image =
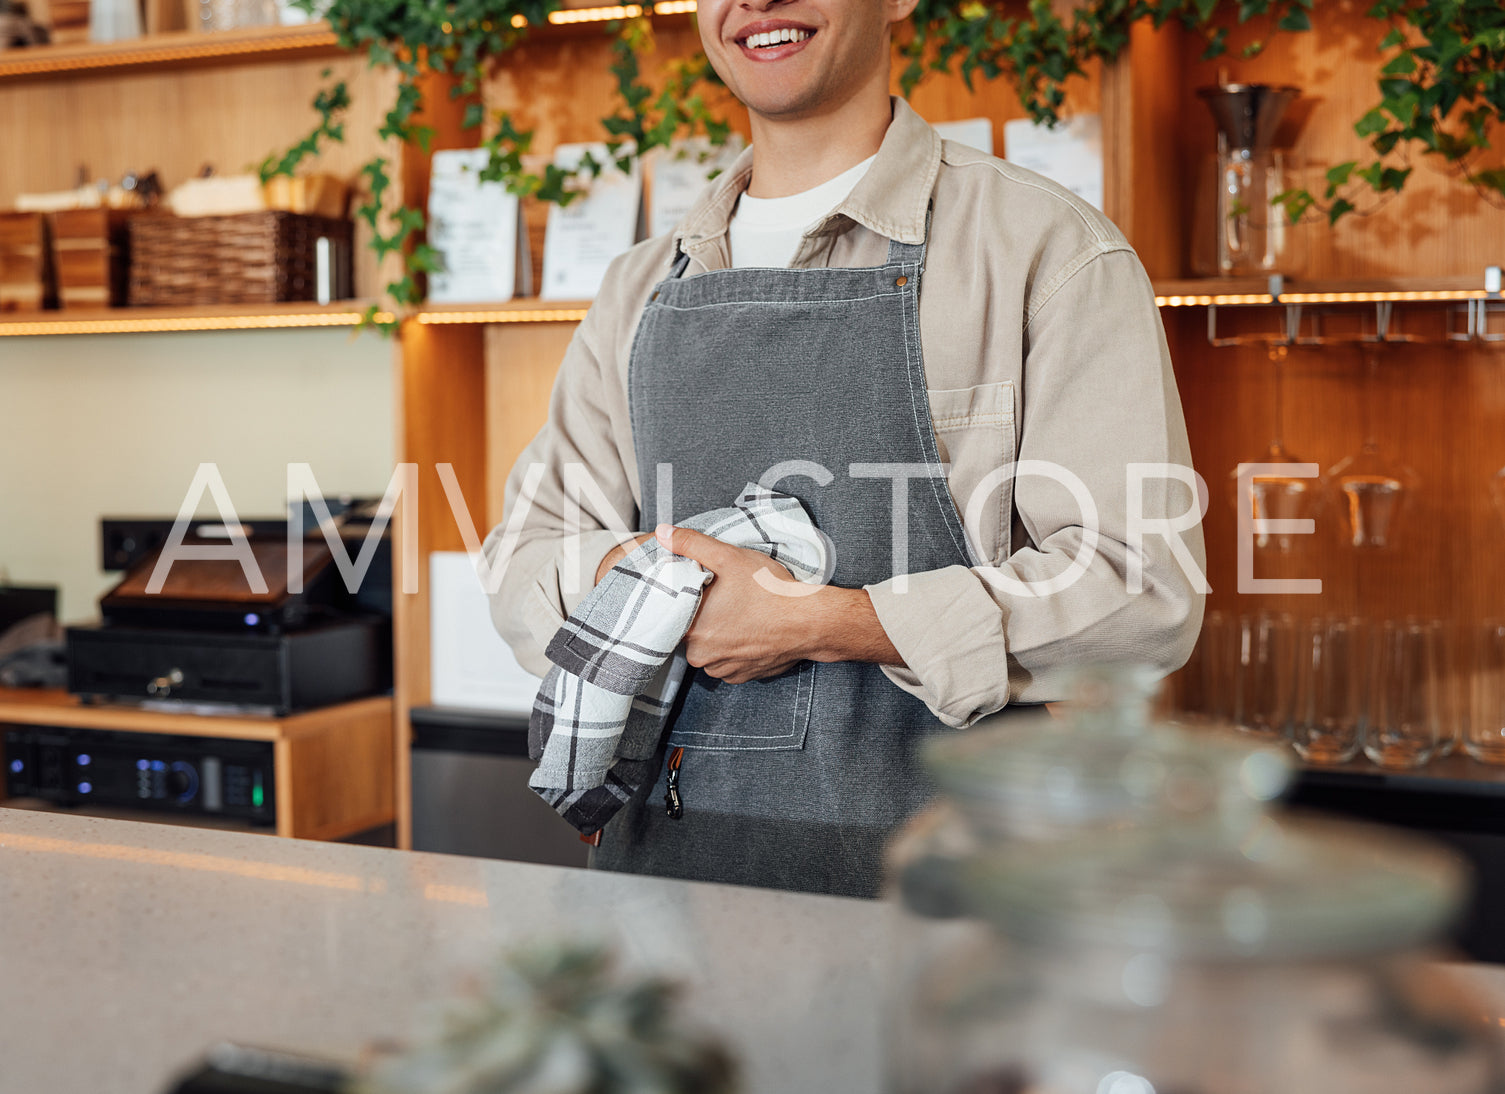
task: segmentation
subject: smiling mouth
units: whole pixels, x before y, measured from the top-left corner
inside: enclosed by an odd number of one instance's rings
[[[738,40],[739,44],[751,50],[772,49],[785,44],[803,42],[813,36],[814,31],[802,28],[781,28],[774,30],[753,34]]]

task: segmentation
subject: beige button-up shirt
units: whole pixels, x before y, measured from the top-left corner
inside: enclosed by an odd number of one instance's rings
[[[1192,464],[1182,412],[1152,286],[1131,247],[1107,217],[1039,175],[940,137],[901,98],[893,101],[893,119],[870,170],[843,203],[805,233],[793,267],[865,267],[884,263],[889,238],[915,244],[925,237],[927,203],[934,208],[918,310],[932,424],[977,565],[953,566],[866,587],[882,626],[905,664],[883,668],[892,683],[919,697],[948,725],[962,726],[1007,704],[1060,698],[1051,671],[1077,664],[1128,659],[1172,671],[1187,659],[1201,622],[1204,560],[1200,526],[1165,535],[1197,506],[1191,487],[1161,469]],[[705,193],[675,232],[637,245],[614,261],[593,306],[573,337],[552,390],[549,422],[521,456],[507,482],[505,515],[484,546],[493,566],[514,544],[491,608],[497,627],[530,672],[545,673],[544,647],[592,586],[599,561],[636,522],[639,490],[628,405],[628,368],[634,334],[649,292],[669,272],[678,244],[691,260],[684,276],[730,267],[727,223],[751,176],[751,147]],[[1073,475],[1097,512],[1095,549],[1088,516],[1068,485]],[[1130,590],[1137,558],[1141,591]]]

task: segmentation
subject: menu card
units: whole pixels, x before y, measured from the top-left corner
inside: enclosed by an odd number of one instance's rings
[[[1045,176],[1060,184],[1100,210],[1103,206],[1103,159],[1100,115],[1082,114],[1065,119],[1054,129],[1023,119],[1007,122],[1004,127],[1006,157],[1009,161]]]
[[[484,148],[435,152],[433,158],[429,202],[428,242],[439,252],[440,268],[429,275],[429,300],[434,303],[477,303],[511,299],[518,288],[518,267],[527,272],[530,265],[524,253],[520,258],[519,245],[526,249],[526,232],[520,229],[520,204],[516,195],[509,193],[501,182],[482,182],[478,176],[490,157]]]
[[[542,300],[582,300],[595,298],[611,260],[635,244],[642,213],[642,181],[639,161],[634,158],[630,175],[617,170],[605,143],[558,145],[553,162],[566,170],[575,168],[587,152],[605,166],[600,175],[587,181],[587,192],[566,206],[549,206],[544,249]]]
[[[489,601],[470,557],[464,552],[431,552],[430,557],[431,702],[437,706],[491,710],[524,715],[530,711],[542,680],[523,669],[492,623]]]
[[[727,169],[742,151],[744,143],[740,135],[732,134],[724,145],[717,147],[703,136],[674,142],[669,148],[657,150],[653,163],[648,235],[654,237],[671,232],[687,214],[697,199],[710,183],[712,175]]]
[[[945,139],[954,141],[976,149],[988,155],[993,155],[993,124],[991,118],[974,118],[948,122],[934,123],[932,127]]]

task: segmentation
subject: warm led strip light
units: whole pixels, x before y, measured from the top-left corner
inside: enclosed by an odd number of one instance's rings
[[[697,10],[696,0],[667,0],[653,5],[653,13],[662,15],[693,13]]]
[[[629,18],[634,18],[643,14],[643,9],[638,3],[624,6],[614,6],[559,10],[548,13],[548,21],[552,24],[568,24]]]
[[[129,318],[17,321],[0,321],[0,336],[134,333],[306,328],[356,326],[362,321],[362,313],[342,311],[329,313],[310,313],[212,316],[160,316]],[[395,317],[389,312],[378,312],[375,317],[376,322],[389,323]]]
[[[486,310],[431,312],[419,313],[418,322],[425,325],[448,324],[530,323],[535,322],[582,322],[588,313],[586,309],[561,309],[548,310],[539,309],[527,310]]]
[[[1269,294],[1157,296],[1156,301],[1158,307],[1175,307],[1244,305],[1347,303],[1438,301],[1461,301],[1490,298],[1491,294],[1484,290],[1428,290],[1415,291],[1332,292],[1322,293],[1286,293],[1277,298]]]
[[[215,42],[210,34],[201,35],[208,41],[188,41],[178,44],[86,54],[75,54],[53,57],[7,59],[0,62],[0,77],[33,75],[51,72],[169,63],[178,61],[336,46],[337,38],[332,30],[322,29],[281,35],[241,38],[227,42]]]

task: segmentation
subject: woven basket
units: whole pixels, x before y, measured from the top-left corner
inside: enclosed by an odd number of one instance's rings
[[[349,270],[352,230],[351,222],[280,211],[266,211],[228,216],[180,217],[165,215],[136,216],[130,223],[131,253],[130,302],[132,306],[255,304],[313,300],[317,299],[316,256],[318,238],[330,238],[332,270]]]

